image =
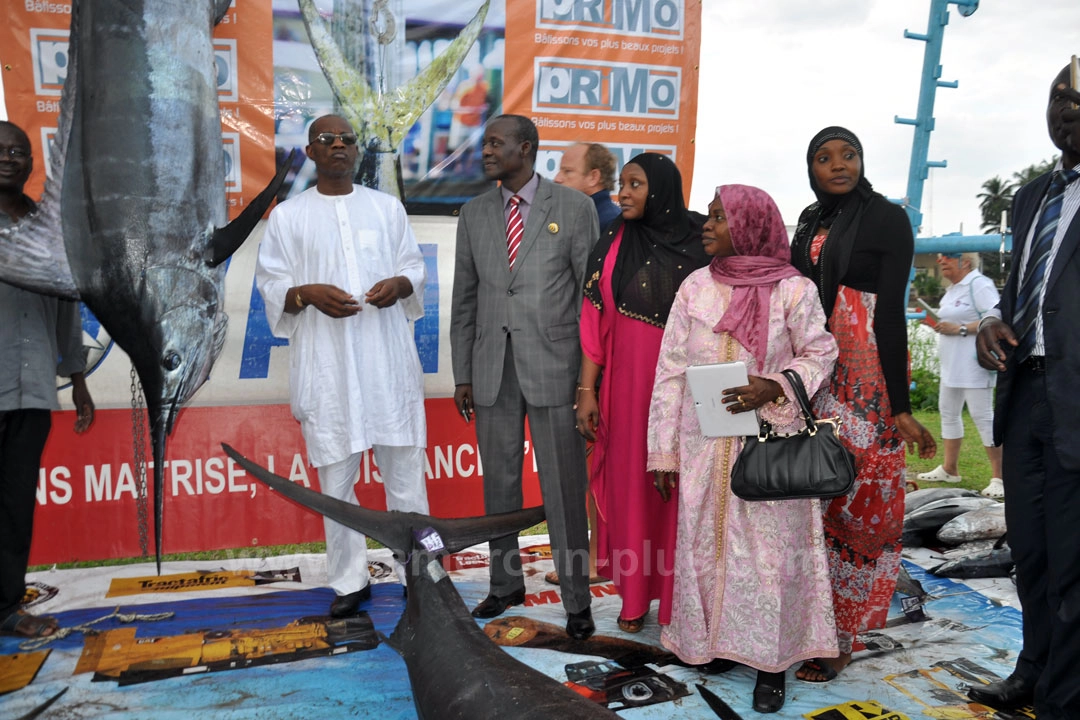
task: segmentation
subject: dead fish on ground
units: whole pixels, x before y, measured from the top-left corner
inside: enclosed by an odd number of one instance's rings
[[[991,505],[998,505],[996,500],[976,496],[972,497],[947,498],[929,503],[909,514],[904,515],[904,529],[913,531],[935,529],[939,528],[953,518],[968,512]]]
[[[345,503],[271,473],[223,443],[224,451],[250,474],[292,500],[385,544],[406,567],[408,596],[406,609],[387,642],[406,662],[418,716],[423,720],[458,718],[481,720],[571,718],[618,718],[614,712],[586,698],[508,654],[481,631],[442,565],[441,557],[473,545],[511,534],[542,521],[545,513],[542,507],[476,518],[441,519],[413,513],[375,511]]]
[[[923,489],[908,493],[905,497],[905,516],[928,504],[942,499],[964,497],[979,497],[978,493],[968,489],[960,488],[940,487]]]
[[[962,579],[1007,577],[1014,566],[1011,550],[1006,543],[1001,548],[993,548],[964,557],[951,560],[929,569],[931,573],[943,577]]]
[[[950,544],[957,544],[968,541],[977,540],[989,540],[999,538],[1006,534],[1005,505],[994,500],[991,505],[962,514],[945,523],[938,531],[936,536],[942,542]]]
[[[225,167],[212,32],[229,7],[231,0],[76,0],[72,3],[67,70],[50,160],[50,176],[38,211],[0,234],[0,280],[27,290],[84,302],[133,363],[145,394],[154,458],[155,548],[160,573],[165,443],[181,407],[206,380],[224,342],[227,322],[223,285],[227,259],[244,242],[271,202],[285,176],[286,163],[272,182],[231,224],[228,220],[225,191]]]
[[[944,550],[939,554],[943,560],[952,560],[961,558],[990,550],[995,548],[1000,540],[997,539],[993,540],[980,540],[968,541],[956,546]]]

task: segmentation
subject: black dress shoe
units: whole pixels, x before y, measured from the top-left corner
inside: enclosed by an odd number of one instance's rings
[[[523,589],[505,597],[500,597],[490,593],[486,598],[473,609],[471,613],[473,617],[484,619],[488,619],[496,617],[502,614],[509,607],[523,604],[525,600],[525,591]]]
[[[758,671],[756,684],[753,694],[753,709],[760,713],[776,713],[783,707],[785,700],[785,672],[773,673]]]
[[[1013,673],[1006,679],[986,685],[969,687],[968,697],[973,700],[999,710],[1017,709],[1026,706],[1031,705],[1034,699],[1034,683]]]
[[[569,636],[578,640],[586,640],[595,632],[595,626],[591,614],[591,609],[587,608],[577,613],[568,613],[568,618],[566,627],[566,631]]]
[[[340,595],[335,597],[330,606],[330,616],[334,618],[344,618],[356,615],[360,603],[371,599],[371,588],[370,583],[358,591],[344,595]]]

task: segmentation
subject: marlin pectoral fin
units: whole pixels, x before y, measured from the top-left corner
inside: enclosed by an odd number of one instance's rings
[[[422,71],[389,97],[395,98],[387,109],[388,125],[391,129],[390,144],[394,149],[399,146],[408,131],[445,88],[458,70],[482,29],[491,0],[485,0],[482,6],[454,41]]]
[[[294,148],[278,169],[276,175],[262,192],[241,212],[239,216],[223,228],[216,229],[206,251],[205,258],[208,265],[216,267],[229,258],[243,243],[250,235],[275,198],[282,185],[298,151]]]

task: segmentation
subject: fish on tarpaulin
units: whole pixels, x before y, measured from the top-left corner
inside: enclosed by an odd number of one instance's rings
[[[476,518],[441,519],[415,513],[375,511],[346,503],[299,485],[252,462],[225,443],[222,449],[251,475],[288,498],[386,545],[407,570],[407,606],[387,643],[405,659],[417,712],[421,720],[546,720],[550,718],[616,718],[620,716],[509,655],[480,629],[442,565],[441,556],[530,527],[545,519],[543,507]]]
[[[973,494],[972,496],[947,497],[932,501],[910,512],[905,514],[901,542],[903,547],[920,547],[928,544],[932,545],[937,542],[936,533],[939,528],[954,517],[989,504],[996,504],[996,501]]]
[[[231,0],[73,0],[67,69],[45,194],[36,213],[0,235],[0,280],[32,291],[84,302],[132,361],[145,393],[154,457],[155,551],[160,572],[165,442],[182,404],[204,383],[225,339],[224,262],[244,242],[272,201],[289,165],[285,163],[269,186],[230,224],[227,218],[224,157],[212,32]]]
[[[932,502],[948,498],[971,497],[980,497],[978,493],[969,489],[950,487],[940,487],[936,488],[926,488],[905,494],[905,516]]]
[[[1015,565],[1010,548],[1003,536],[990,548],[972,552],[964,556],[951,558],[927,571],[939,576],[960,579],[1009,577]]]
[[[953,545],[976,540],[995,540],[1006,535],[1005,504],[993,500],[993,504],[959,515],[945,523],[937,532],[937,538],[942,542]]]

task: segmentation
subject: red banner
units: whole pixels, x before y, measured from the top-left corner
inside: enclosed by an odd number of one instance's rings
[[[278,474],[318,490],[317,471],[308,465],[300,430],[287,405],[222,406],[184,408],[168,443],[163,528],[164,552],[171,553],[322,541],[324,523],[319,515],[281,497],[243,471],[219,448],[222,441]],[[73,433],[74,412],[56,412],[40,470],[31,565],[140,556],[136,480],[132,465],[133,450],[131,412],[126,410],[100,410],[90,431],[82,436]],[[466,425],[448,398],[426,400],[428,426],[427,485],[432,516],[461,517],[483,515],[482,472],[473,424]],[[385,510],[385,496],[378,472],[369,453],[360,470],[355,492],[362,506]],[[525,505],[532,506],[542,503],[528,434],[525,458]],[[148,539],[153,553],[153,497],[149,497]]]

